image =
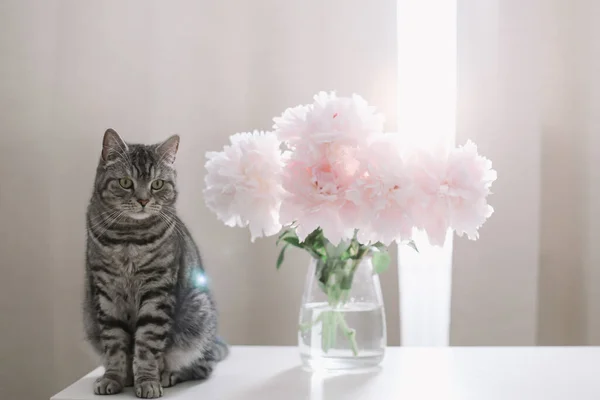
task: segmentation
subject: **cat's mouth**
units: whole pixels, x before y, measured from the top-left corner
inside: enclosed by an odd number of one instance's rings
[[[133,219],[140,220],[146,219],[152,215],[148,210],[143,209],[138,211],[129,213],[129,217]]]

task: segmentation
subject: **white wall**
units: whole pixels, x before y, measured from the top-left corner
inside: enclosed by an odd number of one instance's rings
[[[232,343],[261,344],[295,344],[298,308],[308,260],[304,254],[290,252],[281,272],[274,271],[276,252],[273,239],[250,244],[247,231],[226,228],[205,208],[202,198],[204,152],[219,149],[233,132],[255,128],[269,129],[271,119],[286,107],[307,101],[319,90],[337,89],[341,94],[360,93],[388,114],[389,130],[395,129],[395,1],[387,0],[366,6],[361,0],[282,2],[277,0],[201,2],[99,2],[59,1],[37,2],[11,0],[0,2],[0,229],[0,327],[0,399],[43,399],[88,371],[95,363],[83,341],[80,306],[82,295],[84,243],[84,212],[90,194],[103,131],[111,126],[130,141],[153,142],[175,132],[183,136],[178,161],[180,192],[179,209],[201,248],[220,304],[222,333]],[[390,344],[399,344],[397,275],[391,269],[384,282]]]

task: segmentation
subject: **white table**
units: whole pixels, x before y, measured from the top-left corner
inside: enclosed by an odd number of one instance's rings
[[[600,400],[600,348],[592,347],[567,348],[563,347],[481,348],[389,348],[381,369],[365,374],[326,376],[306,372],[301,369],[297,349],[293,347],[233,347],[229,358],[218,366],[211,379],[203,383],[186,383],[165,390],[164,398],[180,400],[313,400],[331,399],[335,400],[354,399],[377,400],[393,399],[404,400],[424,399],[497,400]],[[54,400],[111,400],[136,398],[130,388],[116,396],[93,396],[92,383],[103,372],[98,368],[52,398]]]

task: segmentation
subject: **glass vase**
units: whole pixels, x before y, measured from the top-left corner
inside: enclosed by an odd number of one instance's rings
[[[300,323],[298,337],[300,354],[304,368],[312,370],[348,370],[369,369],[378,365],[383,360],[386,343],[386,330],[384,306],[379,276],[373,273],[373,265],[370,257],[366,257],[359,261],[349,260],[343,261],[337,260],[335,266],[323,265],[322,261],[311,259],[306,279],[299,319]],[[323,269],[329,272],[324,275]]]

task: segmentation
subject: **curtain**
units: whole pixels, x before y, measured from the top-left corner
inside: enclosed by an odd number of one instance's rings
[[[595,75],[600,61],[600,43],[595,16],[599,15],[600,7],[596,2],[551,0],[486,0],[480,1],[458,0],[456,11],[457,78],[456,143],[460,145],[470,139],[478,144],[480,152],[492,160],[499,176],[489,200],[496,212],[481,230],[480,240],[473,242],[458,237],[454,241],[451,278],[446,275],[447,259],[422,264],[429,256],[415,256],[408,283],[401,283],[402,336],[410,335],[410,344],[441,345],[446,334],[450,345],[584,345],[600,343],[600,251],[597,242],[600,232],[600,179],[595,162],[600,156],[599,114],[600,88]],[[424,32],[414,40],[435,36],[441,16],[424,13],[418,18]],[[410,4],[421,5],[419,1],[399,0],[399,4],[410,12]],[[450,330],[446,333],[448,316],[444,310],[450,308]],[[435,90],[426,85],[427,95],[434,96]],[[400,251],[400,267],[406,259]],[[444,70],[439,62],[434,73]],[[403,71],[401,52],[398,70]],[[422,51],[440,45],[435,42]],[[426,58],[415,50],[415,57]]]

